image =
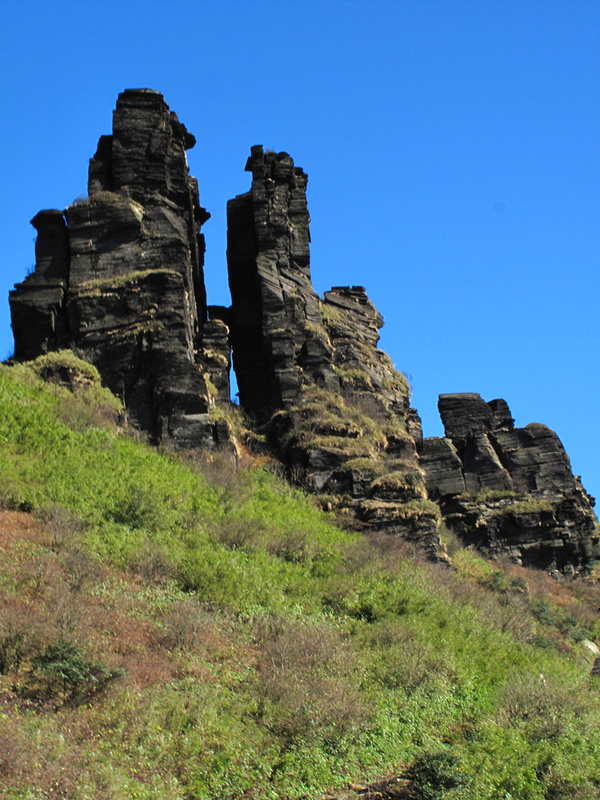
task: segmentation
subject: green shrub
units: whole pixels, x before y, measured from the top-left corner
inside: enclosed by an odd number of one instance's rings
[[[453,789],[462,786],[465,780],[464,776],[459,770],[457,757],[448,750],[433,752],[425,752],[418,756],[413,762],[407,774],[413,780],[414,795],[417,800],[436,800],[443,797],[446,789]]]
[[[0,609],[0,675],[16,672],[32,650],[35,644],[36,634],[35,626],[30,613],[21,606],[15,604]]]
[[[515,517],[528,514],[544,514],[552,512],[553,508],[552,502],[545,498],[538,498],[532,497],[523,501],[506,505],[500,508],[494,509],[492,513],[495,516],[511,516]]]
[[[44,701],[51,701],[60,705],[77,705],[88,700],[104,691],[111,682],[123,675],[123,670],[111,670],[104,664],[87,658],[80,648],[72,642],[59,641],[45,647],[42,651],[31,658],[29,674],[21,689],[22,694],[29,698]]]

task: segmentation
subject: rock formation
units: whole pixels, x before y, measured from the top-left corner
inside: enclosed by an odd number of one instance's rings
[[[473,544],[493,557],[505,556],[520,564],[533,565],[550,570],[577,571],[588,566],[600,556],[598,524],[592,509],[594,503],[571,471],[569,460],[556,434],[544,425],[533,423],[517,430],[504,399],[485,403],[478,394],[440,395],[438,404],[447,437],[424,439],[421,464],[425,471],[429,496],[439,502],[445,521],[466,543]]]
[[[322,328],[321,303],[311,284],[309,258],[309,218],[306,200],[307,177],[286,153],[264,153],[262,146],[253,147],[245,170],[252,172],[252,190],[228,202],[228,264],[231,295],[231,333],[234,363],[242,406],[262,416],[296,400],[302,382],[315,380],[325,384],[332,382],[331,355],[323,340],[312,332]]]
[[[231,294],[231,342],[241,404],[265,424],[272,447],[298,482],[319,495],[324,505],[355,515],[355,523],[415,540],[434,556],[438,542],[439,508],[427,501],[423,474],[418,465],[417,448],[422,436],[417,412],[409,408],[409,391],[406,379],[394,369],[388,356],[376,348],[383,320],[361,287],[335,287],[320,300],[311,285],[309,255],[309,219],[306,201],[306,176],[286,153],[264,153],[262,147],[253,147],[246,168],[252,175],[251,190],[228,203],[228,263]]]
[[[157,91],[127,90],[118,97],[111,136],[102,136],[89,168],[88,197],[62,210],[43,210],[31,221],[38,233],[35,271],[10,293],[16,359],[27,360],[54,349],[71,348],[97,367],[105,384],[124,400],[132,422],[156,440],[171,439],[177,447],[209,449],[230,442],[231,432],[222,414],[212,414],[215,402],[228,406],[231,353],[243,409],[294,480],[319,497],[323,506],[347,515],[354,527],[391,533],[413,541],[437,558],[441,518],[465,540],[493,556],[565,571],[585,569],[600,553],[593,503],[571,472],[569,461],[555,433],[539,424],[516,430],[505,401],[484,402],[477,394],[442,395],[439,404],[447,436],[423,441],[418,413],[410,408],[408,383],[377,345],[383,320],[360,286],[333,288],[320,299],[311,285],[306,175],[288,155],[253,147],[246,168],[252,175],[250,190],[228,202],[228,266],[232,308],[207,306],[203,275],[204,238],[199,230],[210,215],[200,206],[197,182],[189,174],[185,153],[196,142]]]
[[[171,437],[179,447],[210,446],[219,436],[209,417],[212,392],[229,401],[229,351],[226,326],[221,318],[208,322],[203,273],[204,239],[199,229],[209,216],[200,205],[196,179],[189,176],[185,151],[196,142],[167,106],[161,94],[151,90],[127,90],[119,96],[113,118],[113,136],[102,136],[89,168],[88,196],[64,210],[41,211],[32,221],[38,232],[35,270],[10,296],[16,359],[30,359],[51,349],[71,347],[97,366],[106,385],[123,399],[132,421],[155,438]]]

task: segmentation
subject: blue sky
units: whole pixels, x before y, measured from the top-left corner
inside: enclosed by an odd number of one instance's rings
[[[109,133],[116,97],[124,88],[147,87],[159,90],[199,142],[188,155],[191,171],[199,180],[201,200],[213,216],[203,229],[207,240],[206,275],[209,303],[227,304],[225,202],[250,186],[244,165],[253,143],[288,152],[309,175],[313,283],[320,294],[332,285],[362,284],[386,320],[380,345],[410,378],[426,435],[442,435],[436,406],[438,393],[476,391],[486,399],[506,398],[518,425],[541,421],[558,432],[587,491],[600,497],[598,372],[600,231],[600,2],[593,0],[224,0],[157,2],[62,0],[0,0],[1,151],[0,359],[13,350],[7,294],[34,263],[34,231],[28,222],[41,208],[62,208],[86,192],[87,166],[101,134]]]

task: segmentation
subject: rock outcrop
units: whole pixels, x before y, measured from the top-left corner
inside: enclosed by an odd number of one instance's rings
[[[328,386],[335,382],[330,351],[319,333],[323,326],[320,300],[311,284],[309,248],[309,217],[306,199],[307,176],[286,153],[263,152],[262,146],[254,146],[245,169],[252,173],[252,190],[228,202],[228,259],[229,281],[232,299],[231,316],[231,334],[233,357],[241,403],[245,408],[262,417],[295,401],[304,382],[318,382]]]
[[[428,495],[439,502],[446,523],[467,543],[475,545],[492,557],[509,557],[518,564],[533,565],[549,570],[576,571],[589,567],[594,559],[600,558],[600,533],[593,509],[593,502],[571,471],[569,460],[557,435],[543,424],[532,424],[516,429],[505,400],[495,400],[487,403],[477,394],[440,395],[438,404],[447,437],[425,439],[420,462],[426,474]]]
[[[197,181],[189,175],[185,152],[196,142],[157,91],[128,89],[118,97],[111,136],[102,136],[89,167],[88,196],[63,210],[43,210],[31,221],[37,231],[36,268],[10,295],[16,359],[28,360],[52,350],[70,348],[97,367],[104,383],[124,401],[131,421],[157,441],[170,440],[179,448],[209,449],[232,443],[224,413],[213,414],[214,404],[229,405],[231,356],[244,412],[293,480],[317,495],[324,506],[346,515],[353,527],[397,535],[415,542],[436,559],[442,518],[462,539],[494,557],[507,556],[520,563],[573,572],[587,568],[600,553],[597,523],[590,499],[571,472],[569,461],[555,433],[538,424],[515,430],[508,406],[501,399],[486,404],[477,394],[441,395],[440,408],[447,436],[423,441],[418,413],[410,407],[409,383],[377,346],[383,319],[360,286],[334,287],[320,299],[311,283],[306,173],[287,155],[253,147],[246,168],[252,175],[250,190],[228,202],[228,265],[232,307],[207,306],[203,275],[204,239],[200,229],[209,216],[200,204]]]
[[[189,174],[185,151],[196,143],[156,90],[127,90],[119,96],[113,118],[113,136],[102,136],[89,168],[88,197],[63,210],[41,211],[32,221],[38,232],[35,270],[10,296],[17,359],[30,359],[53,349],[70,347],[97,366],[104,382],[123,399],[131,419],[154,438],[170,437],[180,447],[211,447],[218,436],[208,414],[215,395],[229,400],[229,350],[226,323],[220,318],[208,322],[203,273],[204,241],[200,228],[209,216],[200,205],[197,182]]]
[[[417,450],[422,438],[418,415],[409,406],[409,389],[405,377],[395,370],[388,356],[376,348],[383,320],[361,287],[333,287],[321,301],[311,285],[309,251],[309,218],[306,200],[307,177],[286,153],[263,152],[262,147],[253,147],[246,169],[252,173],[252,189],[228,203],[228,261],[231,296],[231,340],[241,405],[265,424],[270,443],[295,480],[318,495],[325,506],[353,516],[355,525],[388,532],[416,541],[435,557],[438,543],[439,508],[427,500],[423,475],[418,465]]]

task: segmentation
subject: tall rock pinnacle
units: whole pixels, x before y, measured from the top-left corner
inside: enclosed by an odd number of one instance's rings
[[[196,179],[190,177],[185,152],[195,141],[156,90],[127,90],[119,96],[113,118],[113,136],[102,136],[89,168],[88,199],[77,201],[65,210],[41,211],[32,222],[38,231],[35,271],[10,294],[16,357],[27,360],[51,349],[72,347],[97,366],[105,383],[123,399],[132,420],[154,437],[170,436],[181,448],[212,440],[214,432],[208,418],[210,395],[202,352],[202,336],[223,322],[206,323],[207,310],[203,273],[204,239],[199,229],[209,216],[200,205]],[[228,362],[220,369],[228,375]]]
[[[254,146],[245,168],[252,173],[252,190],[228,202],[228,257],[229,281],[232,298],[231,329],[234,363],[242,405],[258,413],[288,405],[296,399],[302,382],[320,380],[326,382],[332,378],[331,351],[324,344],[320,347],[311,334],[311,328],[322,327],[321,303],[312,286],[310,275],[309,235],[309,217],[306,199],[307,176],[286,153],[263,152],[262,146]]]

